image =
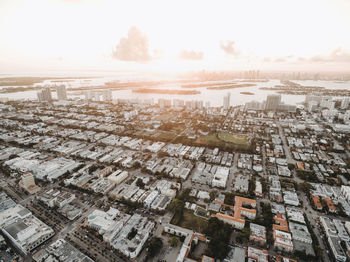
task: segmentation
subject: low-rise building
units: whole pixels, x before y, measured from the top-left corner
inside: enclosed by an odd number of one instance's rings
[[[266,242],[266,228],[263,226],[257,224],[251,223],[250,224],[250,230],[251,234],[249,239],[252,241],[258,242],[259,244],[264,245]]]
[[[328,236],[327,240],[329,245],[336,260],[336,261],[345,262],[347,258],[345,253],[341,246],[340,241],[340,239],[336,236]]]
[[[299,206],[300,203],[297,195],[296,192],[288,191],[284,191],[283,194],[283,199],[285,204],[296,206]]]
[[[245,224],[245,220],[242,218],[245,217],[252,220],[255,219],[256,215],[256,200],[254,200],[237,196],[235,196],[234,216],[232,216],[220,213],[216,213],[213,217],[216,217],[221,220],[237,229],[243,229]],[[243,205],[247,206],[248,205],[252,207],[253,208],[249,208],[243,207]],[[218,202],[218,203],[223,204],[223,203]]]
[[[46,248],[42,249],[34,254],[32,257],[35,262],[51,261],[64,262],[70,261],[79,262],[93,262],[93,260],[81,252],[63,239],[59,239]]]
[[[248,249],[247,254],[248,258],[253,259],[253,261],[260,262],[268,262],[268,251],[264,249],[260,249],[249,246]]]
[[[185,239],[178,255],[176,261],[177,262],[192,261],[187,257],[191,249],[192,242],[196,243],[197,244],[199,240],[206,242],[206,243],[209,242],[207,238],[203,235],[195,232],[191,230],[180,227],[170,224],[166,224],[164,228],[164,232],[177,236],[181,237],[185,237]]]
[[[55,234],[53,230],[48,226],[40,220],[33,215],[29,210],[18,204],[9,208],[0,210],[0,228],[5,236],[20,250],[25,254],[27,254],[34,249],[49,239]]]
[[[128,176],[129,175],[127,171],[117,170],[116,171],[107,177],[108,181],[113,182],[111,183],[119,184],[125,180]]]
[[[321,216],[320,219],[321,225],[322,225],[326,235],[329,236],[337,236],[337,231],[335,226],[333,222],[330,218],[323,216]]]
[[[307,226],[298,223],[290,222],[289,223],[290,232],[292,233],[293,239],[294,240],[309,244],[312,244],[312,239],[308,229]]]
[[[34,194],[40,191],[41,188],[35,184],[34,176],[29,172],[25,172],[21,177],[21,181],[19,182],[19,186],[24,189],[24,190],[30,194]]]
[[[292,236],[289,232],[285,232],[280,230],[275,229],[273,232],[274,238],[274,247],[281,250],[289,252],[292,252],[294,247],[293,244],[292,240]]]

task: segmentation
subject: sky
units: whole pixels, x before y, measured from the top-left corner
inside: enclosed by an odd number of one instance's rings
[[[350,0],[223,0],[207,1],[183,0],[171,1],[165,0],[129,1],[109,0],[0,0],[0,73],[19,73],[49,70],[139,70],[176,73],[191,70],[248,70],[335,71],[350,71]]]

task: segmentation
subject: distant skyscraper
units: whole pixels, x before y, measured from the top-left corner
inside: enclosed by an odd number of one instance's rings
[[[347,109],[349,106],[349,99],[350,101],[349,97],[347,97],[343,99],[341,103],[341,109]]]
[[[321,94],[309,94],[311,95],[306,95],[305,99],[305,103],[308,104],[312,101],[314,101],[318,103],[318,104],[321,103],[322,98]]]
[[[158,104],[160,108],[169,107],[171,106],[171,100],[167,99],[158,99]]]
[[[100,100],[100,93],[97,91],[93,91],[95,92],[92,92],[93,101],[99,102]]]
[[[22,178],[20,182],[19,181],[19,186],[31,194],[33,194],[39,191],[40,191],[40,187],[35,184],[34,176],[31,173],[27,172],[28,173],[24,173],[21,178]]]
[[[316,110],[318,105],[317,101],[310,101],[308,104],[308,111],[311,112],[312,112]]]
[[[226,111],[230,106],[230,93],[227,93],[225,97],[224,95],[223,102],[223,107]]]
[[[245,109],[250,110],[261,110],[262,108],[262,103],[261,103],[257,101],[250,101],[252,102],[247,102],[245,105]]]
[[[44,100],[43,95],[41,90],[37,92],[37,97],[39,102],[43,102]]]
[[[24,173],[21,178],[22,178],[22,184],[23,186],[28,188],[29,187],[36,184],[35,183],[34,177],[31,173],[27,172],[28,173]]]
[[[272,95],[268,95],[267,98],[265,106],[265,110],[269,110],[276,111],[278,109],[281,102],[281,95],[277,95],[273,94]]]
[[[190,109],[192,104],[192,102],[190,101],[185,101],[185,105],[187,109]]]
[[[203,101],[201,100],[197,101],[196,102],[196,108],[201,110],[202,108],[203,110]]]
[[[184,107],[185,103],[184,100],[177,99],[173,99],[173,106],[176,107]]]
[[[331,109],[333,105],[332,97],[328,96],[323,96],[321,100],[320,105],[323,108],[327,108]]]
[[[191,107],[189,108],[193,109],[196,109],[196,101],[192,100],[191,103]]]
[[[85,100],[86,104],[91,98],[91,91],[86,90],[84,92]]]
[[[67,96],[66,87],[63,85],[61,85],[56,88],[57,96],[58,100],[66,101],[67,100]]]
[[[345,124],[349,124],[350,122],[350,110],[347,110],[344,115],[344,122]]]
[[[112,101],[112,91],[109,89],[105,89],[107,90],[103,90],[103,101],[107,102],[108,101]]]
[[[51,91],[50,87],[47,87],[37,92],[37,95],[39,102],[45,102],[43,101],[50,102],[52,101]]]
[[[44,100],[45,98],[45,101],[51,102],[52,100],[51,90],[50,87],[46,87],[43,91],[42,89]]]

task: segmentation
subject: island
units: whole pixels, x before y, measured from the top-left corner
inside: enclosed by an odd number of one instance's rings
[[[245,91],[241,91],[243,92],[240,92],[240,94],[247,95],[254,95],[254,93]]]
[[[234,85],[238,83],[236,82],[224,82],[226,83],[221,82],[217,82],[211,83],[206,82],[202,83],[194,83],[181,85],[182,88],[195,88],[206,87],[210,87],[223,86]]]
[[[162,94],[179,95],[190,95],[199,94],[202,92],[195,90],[178,90],[160,89],[146,88],[142,88],[140,89],[135,89],[131,92],[140,93],[145,93],[158,94]]]
[[[232,89],[245,87],[249,87],[256,86],[256,84],[236,84],[234,85],[225,85],[219,86],[207,87],[208,90],[217,90]]]
[[[315,86],[304,86],[297,83],[290,81],[286,80],[280,82],[284,85],[277,85],[273,87],[262,87],[258,89],[262,90],[275,91],[280,94],[297,95],[306,95],[313,94],[317,93],[318,95],[327,96],[350,96],[350,90],[346,89],[326,89],[325,87]]]

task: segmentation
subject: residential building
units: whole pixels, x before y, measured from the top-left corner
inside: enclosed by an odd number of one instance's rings
[[[265,110],[270,111],[276,111],[281,103],[281,95],[271,94],[272,95],[268,95],[266,101],[265,106]]]
[[[61,101],[65,101],[67,100],[67,96],[66,87],[63,85],[61,85],[56,88],[57,96],[58,100]]]
[[[231,94],[229,92],[224,96],[223,101],[223,109],[227,110],[230,106],[230,98]]]

